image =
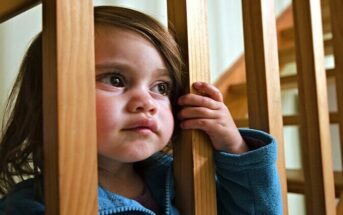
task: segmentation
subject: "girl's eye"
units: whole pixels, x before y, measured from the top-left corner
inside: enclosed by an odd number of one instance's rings
[[[157,84],[152,88],[152,92],[160,94],[165,96],[169,96],[170,92],[170,84],[169,84],[165,82],[162,82]]]
[[[99,81],[105,84],[108,84],[113,86],[116,87],[120,88],[125,86],[125,79],[122,75],[114,73],[109,73],[111,74],[105,74],[99,78],[98,79],[97,81]]]

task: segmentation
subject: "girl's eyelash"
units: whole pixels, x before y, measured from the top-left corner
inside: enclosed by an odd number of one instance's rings
[[[102,78],[107,77],[111,75],[116,75],[124,78],[124,77],[120,72],[114,71],[112,72],[108,72],[100,74],[96,76],[96,81],[100,81],[100,79],[104,79]]]
[[[160,81],[156,83],[153,88],[152,88],[155,93],[158,93],[165,96],[170,96],[172,89],[171,90],[172,86],[172,85],[170,81]],[[166,87],[163,89],[159,88],[162,86]],[[161,93],[160,90],[163,90]]]
[[[108,72],[100,74],[96,76],[96,82],[101,82],[101,83],[109,85],[113,87],[120,88],[127,87],[127,81],[128,81],[124,75],[121,72],[115,71],[111,72]],[[155,81],[151,89],[154,93],[160,94],[164,96],[170,96],[173,90],[173,83],[171,80],[162,78],[162,79]]]
[[[97,82],[102,82],[102,83],[111,85],[115,87],[124,87],[125,84],[126,86],[126,79],[124,75],[123,75],[119,72],[107,72],[109,73],[104,73],[97,76],[96,79]]]

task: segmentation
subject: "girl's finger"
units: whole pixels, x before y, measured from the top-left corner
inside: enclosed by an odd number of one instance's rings
[[[205,96],[193,94],[186,94],[188,95],[181,96],[178,101],[178,104],[182,106],[194,106],[203,107],[215,110],[219,109],[221,107],[220,103],[211,98]]]
[[[187,119],[202,118],[211,119],[215,119],[219,117],[218,112],[207,108],[201,107],[185,107],[187,108],[183,108],[178,114],[178,119],[180,120]]]
[[[211,98],[219,102],[223,102],[223,96],[221,92],[214,86],[210,84],[203,82],[196,82],[194,83],[193,84],[193,88],[197,90],[200,94]]]
[[[180,123],[180,127],[184,129],[199,129],[204,131],[208,133],[215,127],[214,125],[214,121],[211,119],[190,119],[183,121]]]

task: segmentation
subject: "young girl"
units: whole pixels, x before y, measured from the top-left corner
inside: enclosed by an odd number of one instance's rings
[[[276,144],[272,137],[262,132],[254,130],[238,130],[234,123],[218,89],[207,83],[197,82],[192,85],[200,95],[188,94],[181,96],[182,88],[182,62],[178,47],[172,36],[154,19],[137,11],[116,7],[103,6],[95,8],[95,40],[97,135],[99,180],[98,196],[99,214],[180,214],[174,204],[174,195],[172,171],[172,159],[165,149],[179,135],[180,129],[200,129],[207,133],[215,150],[216,177],[218,202],[218,214],[281,214],[281,204],[280,191],[276,169],[274,164],[276,159]],[[42,183],[42,167],[44,160],[42,156],[42,57],[41,48],[42,38],[40,34],[31,45],[25,57],[16,83],[11,95],[10,104],[14,104],[0,144],[0,192],[5,195],[0,201],[0,214],[44,214]]]

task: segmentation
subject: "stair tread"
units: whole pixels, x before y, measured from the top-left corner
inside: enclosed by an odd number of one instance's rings
[[[288,169],[286,170],[287,174],[287,183],[288,191],[294,193],[304,193],[304,184],[305,182],[303,170],[299,169]],[[341,171],[334,171],[334,175],[335,191],[336,197],[339,197],[340,194],[343,189],[343,172]]]
[[[278,52],[279,56],[279,63],[280,65],[284,65],[288,63],[293,62],[296,60],[296,53],[294,44],[288,45],[290,46],[280,48]],[[324,50],[325,56],[332,55],[333,53],[333,42],[332,38],[325,38],[324,41]]]
[[[283,125],[287,126],[292,125],[299,125],[299,116],[296,114],[292,114],[294,115],[283,115]],[[234,118],[234,121],[238,128],[239,127],[248,127],[249,125],[249,121],[247,117],[243,118]],[[330,123],[334,124],[335,123],[339,123],[339,116],[338,112],[331,112],[330,111],[329,116]]]
[[[327,34],[327,33],[331,32],[330,16],[330,12],[329,5],[328,1],[322,1],[322,20],[323,30],[323,34]],[[287,42],[294,41],[294,26],[293,26],[280,30],[280,31],[279,35],[282,37],[280,38],[283,42]]]
[[[297,86],[297,76],[295,73],[294,75],[290,75],[282,77],[280,79],[281,88],[283,89],[296,88]],[[242,82],[244,83],[235,84],[231,85],[228,89],[228,93],[231,94],[246,96],[247,92],[246,86],[246,82]],[[329,84],[334,83],[331,79],[334,79],[335,74],[335,70],[333,69],[327,69],[326,71],[327,75],[327,79]]]

